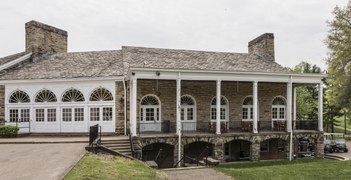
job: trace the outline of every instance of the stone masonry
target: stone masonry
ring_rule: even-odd
[[[31,21],[27,23],[26,23],[25,27],[26,31],[26,48],[25,46],[26,51],[31,51],[34,55],[41,54],[48,52],[53,53],[63,52],[67,52],[67,31],[62,30],[36,21]]]
[[[275,61],[274,48],[274,35],[271,33],[266,33],[256,38],[248,43],[249,50],[249,54],[250,54],[256,55],[266,60],[268,60]]]

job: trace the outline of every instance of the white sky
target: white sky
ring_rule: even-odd
[[[25,43],[24,32],[24,24],[31,20],[36,20],[68,31],[68,51],[84,51],[120,49],[121,45],[182,49],[233,52],[247,52],[247,43],[251,40],[265,32],[271,32],[275,34],[275,49],[276,61],[284,66],[292,67],[304,60],[320,66],[324,69],[326,68],[324,60],[328,49],[323,42],[328,32],[326,21],[332,19],[332,10],[336,5],[345,6],[349,0],[217,0],[89,0],[0,0],[0,57],[23,51]]]

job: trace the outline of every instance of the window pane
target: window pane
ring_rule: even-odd
[[[62,121],[63,121],[67,122],[72,121],[72,109],[70,108],[63,108],[62,111]]]
[[[161,120],[160,119],[160,115],[159,108],[157,108],[157,121]]]
[[[45,118],[44,115],[45,117],[44,113],[45,115],[45,109],[36,109],[35,112],[36,118],[36,122],[44,122]]]
[[[90,108],[90,121],[99,121],[100,115],[100,108],[96,107],[92,108]]]
[[[242,116],[242,119],[248,119],[248,108],[242,108],[242,114],[243,112]]]
[[[181,120],[184,120],[184,108],[181,108]]]
[[[112,107],[104,107],[103,110],[103,121],[112,121]]]
[[[143,116],[144,118],[143,114],[144,112],[142,107],[141,109],[141,121],[144,121]]]
[[[221,109],[220,115],[221,115],[220,119],[223,120],[227,119],[226,118],[226,108],[221,108],[220,111]]]
[[[20,121],[23,122],[29,122],[30,116],[29,109],[21,109],[21,117]]]
[[[193,120],[194,119],[193,114],[194,116],[193,109],[194,108],[188,108],[187,111],[187,120]]]
[[[211,118],[212,120],[216,120],[216,108],[211,108]]]
[[[18,109],[10,109],[10,122],[17,122],[18,120]]]
[[[75,121],[84,121],[84,108],[75,108]]]
[[[49,122],[55,122],[56,120],[56,109],[47,109],[47,117],[48,115],[47,120]]]
[[[279,108],[279,118],[281,119],[285,119],[285,108]]]
[[[146,121],[154,121],[155,120],[155,116],[154,118],[155,114],[155,109],[153,108],[146,108]]]
[[[250,119],[253,119],[253,108],[250,108]]]
[[[277,119],[277,108],[273,108],[272,111],[272,117],[273,119]]]

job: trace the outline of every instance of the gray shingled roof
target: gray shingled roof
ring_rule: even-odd
[[[21,57],[25,55],[31,53],[29,52],[21,52],[19,53],[18,53],[4,57],[0,58],[0,66],[5,64],[16,59]]]
[[[111,51],[82,52],[59,53],[45,57],[34,62],[27,64],[22,67],[12,71],[4,75],[0,79],[5,80],[37,79],[56,79],[67,78],[90,77],[95,77],[118,76],[123,75],[123,64],[121,52],[120,50],[115,50]]]
[[[203,51],[166,49],[123,46],[121,50],[86,52],[58,53],[46,57],[40,58],[33,62],[11,71],[0,77],[0,80],[44,79],[60,79],[65,78],[96,77],[121,76],[126,73],[130,67],[149,68],[200,70],[237,71],[258,72],[285,73],[289,72],[288,69],[284,68],[277,63],[273,61],[263,59],[257,56],[246,53],[213,52]],[[21,52],[10,57],[1,58],[4,62],[20,55]]]
[[[261,72],[284,73],[290,72],[285,68],[275,62],[270,60],[265,60],[255,55],[250,55],[247,53],[238,53],[216,52],[185,50],[164,49],[154,48],[132,47],[126,46],[122,47],[123,57],[125,64],[125,70],[127,70],[126,66],[131,67],[157,68],[176,69],[201,70],[237,71]]]

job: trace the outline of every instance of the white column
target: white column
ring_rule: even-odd
[[[253,133],[258,133],[258,83],[259,82],[255,81],[253,83]]]
[[[222,81],[218,80],[216,82],[216,134],[221,134],[220,127],[220,119],[221,114],[220,110],[221,104],[221,82]]]
[[[176,122],[177,134],[180,134],[181,132],[182,127],[181,124],[181,117],[180,119],[181,113],[181,85],[180,74],[178,74],[178,79],[176,81]]]
[[[323,83],[320,83],[319,85],[318,100],[318,129],[319,131],[323,131]]]
[[[294,126],[291,128],[295,129],[296,127],[297,114],[296,109],[296,102],[297,102],[296,98],[297,96],[296,91],[296,87],[293,87],[293,120],[292,118],[293,124]]]
[[[290,79],[288,83],[287,84],[287,100],[286,104],[287,102],[286,109],[286,122],[287,120],[286,124],[287,124],[286,128],[287,132],[291,132],[292,128],[292,122],[291,124],[292,120],[292,77],[290,77]]]
[[[130,94],[130,131],[132,132],[130,132],[132,136],[136,136],[137,134],[137,79],[135,78],[136,79],[132,79],[131,82],[130,89],[131,87]]]

